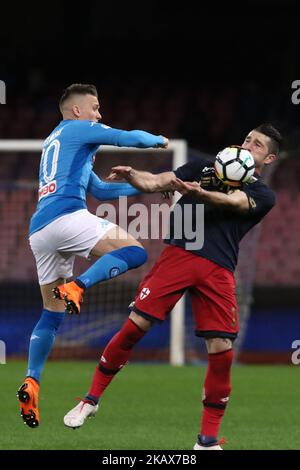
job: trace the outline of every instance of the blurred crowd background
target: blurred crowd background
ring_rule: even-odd
[[[7,105],[1,108],[0,134],[8,138],[43,138],[60,118],[56,105],[63,88],[74,82],[90,82],[98,85],[104,122],[116,127],[132,128],[137,127],[156,132],[163,132],[170,137],[187,139],[190,146],[202,151],[215,152],[230,142],[239,142],[250,128],[264,121],[271,121],[280,128],[285,137],[286,147],[293,148],[299,146],[300,106],[292,104],[292,83],[300,77],[300,50],[298,38],[298,20],[293,2],[245,0],[242,6],[212,2],[203,5],[197,13],[190,2],[175,8],[168,2],[146,1],[142,5],[138,2],[93,2],[79,9],[56,3],[48,8],[38,10],[34,4],[26,3],[14,11],[13,6],[5,5],[2,12],[5,19],[0,32],[1,46],[0,79],[7,83]]]

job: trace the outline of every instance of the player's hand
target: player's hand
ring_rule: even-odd
[[[132,169],[132,167],[128,166],[116,166],[111,169],[111,172],[107,178],[107,180],[112,181],[118,181],[125,180],[129,180],[131,175]]]

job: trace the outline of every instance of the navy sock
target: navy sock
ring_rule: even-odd
[[[110,252],[104,255],[93,264],[89,269],[79,276],[77,277],[75,281],[79,286],[87,289],[99,282],[104,281],[117,276],[131,269],[136,268],[146,262],[147,258],[147,254],[144,248],[136,246],[127,246]]]
[[[29,349],[28,369],[26,376],[30,376],[39,382],[45,363],[53,345],[58,328],[64,318],[65,314],[60,312],[54,312],[44,309],[43,308],[42,314],[31,335]]]
[[[199,440],[201,445],[205,446],[209,446],[215,444],[217,444],[217,440],[216,437],[212,436],[209,436],[199,435]]]

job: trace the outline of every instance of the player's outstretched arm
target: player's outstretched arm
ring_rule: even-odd
[[[249,201],[247,196],[245,192],[240,190],[234,190],[231,194],[226,194],[221,192],[213,191],[208,191],[204,190],[198,182],[185,182],[176,177],[176,180],[172,182],[173,190],[175,189],[184,195],[188,195],[194,197],[199,198],[199,202],[206,202],[217,206],[234,210],[246,213],[249,209]]]
[[[153,174],[149,172],[141,171],[136,170],[131,167],[127,166],[118,166],[112,168],[111,172],[107,179],[110,181],[115,181],[126,180],[133,186],[142,191],[151,193],[158,192],[173,191],[172,184],[175,181],[176,177],[174,172],[165,172],[158,174]]]
[[[145,131],[137,130],[130,131],[121,131],[119,136],[117,145],[120,146],[130,147],[147,148],[167,148],[168,146],[169,140],[165,137],[161,135],[157,136],[149,133]]]
[[[87,189],[88,194],[89,193],[97,199],[102,201],[106,200],[110,200],[117,199],[121,196],[133,196],[139,194],[141,192],[130,184],[126,183],[108,183],[103,181],[92,171]]]

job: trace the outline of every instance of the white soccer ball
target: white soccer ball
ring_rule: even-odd
[[[255,169],[255,162],[252,155],[249,151],[238,146],[228,146],[217,154],[214,166],[216,175],[222,182],[231,186],[238,186],[242,183],[251,182]]]

